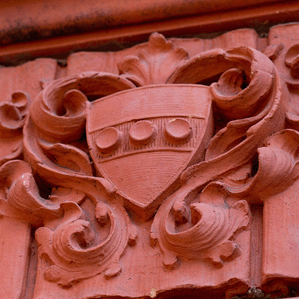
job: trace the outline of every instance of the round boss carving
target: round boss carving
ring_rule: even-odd
[[[192,129],[188,121],[184,119],[180,118],[176,118],[169,121],[166,125],[165,130],[167,137],[176,142],[185,141],[190,137]]]
[[[96,144],[99,150],[103,153],[107,153],[116,150],[120,144],[121,138],[122,133],[115,128],[113,127],[108,127],[101,131],[99,135],[96,139]]]
[[[147,143],[148,143],[154,140],[156,134],[156,130],[155,127],[152,122],[146,120],[142,120],[132,125],[129,131],[129,134],[131,142],[137,145],[141,145]]]

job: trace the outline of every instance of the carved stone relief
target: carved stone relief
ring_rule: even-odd
[[[263,294],[288,296],[299,282],[299,244],[297,240],[299,216],[298,191],[298,82],[299,35],[292,36],[297,25],[272,27],[268,40],[259,40],[252,30],[234,31],[216,39],[208,46],[204,40],[166,40],[161,34],[153,33],[147,43],[116,53],[79,53],[70,57],[67,72],[60,70],[59,75],[43,81],[43,89],[32,99],[26,90],[14,91],[10,99],[1,103],[1,185],[0,212],[4,219],[12,219],[23,224],[28,240],[22,244],[25,254],[23,271],[37,272],[27,278],[25,274],[20,292],[10,298],[98,298],[107,297],[146,298],[171,298],[175,296],[210,298],[230,298],[252,292],[257,289]],[[30,258],[30,228],[34,233],[37,254],[34,259],[35,247],[31,246]],[[228,46],[224,39],[240,41]],[[240,39],[241,35],[249,37],[246,43]]]

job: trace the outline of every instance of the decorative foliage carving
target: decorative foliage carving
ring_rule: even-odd
[[[49,261],[50,266],[45,273],[45,278],[50,281],[54,281],[63,286],[67,286],[78,280],[92,276],[104,271],[107,278],[117,275],[121,271],[121,267],[118,263],[120,257],[128,243],[134,244],[137,235],[132,230],[127,214],[120,203],[113,203],[112,196],[115,192],[115,188],[105,179],[91,176],[93,171],[90,162],[86,143],[83,139],[86,115],[89,106],[88,97],[106,95],[107,91],[106,84],[114,93],[116,88],[125,89],[134,87],[130,82],[113,75],[95,73],[91,73],[64,79],[49,84],[38,97],[31,107],[31,116],[26,125],[25,134],[25,155],[35,171],[50,184],[64,188],[75,190],[93,202],[96,213],[92,216],[87,217],[85,212],[75,203],[70,195],[66,196],[64,200],[59,200],[59,196],[55,195],[55,202],[59,201],[64,213],[60,215],[59,223],[54,226],[37,229],[36,236],[39,246],[39,255]],[[102,229],[110,231],[104,240],[99,240]],[[94,218],[97,218],[99,223],[95,223]],[[118,86],[114,83],[118,81]],[[109,203],[104,203],[107,199]]]
[[[247,193],[248,195],[258,197],[264,200],[274,195],[284,191],[295,183],[298,178],[298,154],[299,138],[298,131],[287,129],[274,134],[265,140],[265,146],[258,149],[259,157],[259,168],[256,174],[242,189],[243,194]],[[278,183],[283,181],[283,184]]]
[[[298,79],[299,74],[298,73],[298,68],[299,50],[299,45],[297,44],[296,44],[289,48],[285,56],[285,63],[290,69],[291,74],[294,79]]]
[[[84,195],[73,190],[66,196],[54,193],[56,204],[53,200],[47,201],[40,197],[29,166],[24,161],[13,161],[5,163],[0,170],[1,175],[6,176],[2,188],[2,197],[0,201],[2,215],[11,216],[30,222],[35,227],[45,226],[36,230],[36,238],[39,245],[39,255],[54,264],[48,268],[44,275],[47,280],[57,282],[63,286],[67,286],[80,279],[92,276],[105,271],[107,278],[113,277],[121,271],[121,266],[117,263],[127,244],[134,245],[137,237],[136,231],[130,223],[128,216],[121,205],[111,202],[109,206],[103,202],[98,202],[95,208],[96,212],[94,216],[98,222],[88,218],[84,211],[77,205],[85,199]],[[103,226],[109,230],[105,240],[99,240],[98,234]]]
[[[249,210],[247,202],[245,200],[236,202],[232,207],[226,207],[224,200],[221,204],[213,205],[212,202],[206,203],[195,203],[190,206],[190,217],[182,219],[180,216],[176,219],[176,214],[180,214],[181,210],[178,206],[174,206],[173,202],[163,205],[157,214],[151,230],[151,237],[153,246],[158,239],[160,247],[164,253],[164,265],[171,268],[174,267],[178,257],[185,259],[205,259],[210,260],[215,267],[223,267],[223,260],[228,260],[238,256],[238,246],[232,240],[235,235],[246,228],[249,223]],[[184,231],[177,230],[178,219],[181,222],[191,222],[192,226]]]
[[[161,84],[166,83],[170,75],[188,58],[188,54],[184,48],[174,48],[171,41],[167,41],[161,34],[155,33],[150,36],[147,48],[143,50],[141,50],[138,56],[127,56],[123,61],[118,64],[119,71],[122,76],[131,81],[137,86],[142,86],[154,84]]]
[[[0,161],[0,165],[1,165],[10,160],[20,157],[22,153],[22,131],[23,127],[30,103],[30,99],[28,94],[21,91],[15,91],[12,95],[10,100],[2,102],[0,106],[0,137],[1,135],[0,144],[1,148]]]
[[[119,75],[100,72],[87,72],[59,79],[47,84],[31,105],[22,136],[22,129],[27,109],[27,96],[20,92],[13,95],[13,103],[2,104],[0,111],[5,116],[0,128],[3,138],[17,138],[24,143],[24,161],[9,161],[0,168],[1,183],[1,214],[29,222],[36,230],[39,258],[44,261],[44,279],[67,288],[82,280],[102,274],[109,279],[121,273],[121,261],[128,246],[136,245],[139,226],[152,221],[150,236],[152,246],[163,253],[164,266],[173,270],[182,262],[199,262],[221,268],[242,256],[242,246],[238,243],[241,235],[251,227],[250,204],[261,204],[266,195],[281,192],[297,179],[297,131],[285,129],[286,111],[288,122],[295,121],[290,115],[289,94],[279,73],[271,60],[259,51],[246,47],[240,47],[228,50],[215,49],[190,57],[184,48],[176,48],[160,34],[153,34],[148,43],[136,56],[127,56],[118,64]],[[285,64],[290,67],[293,78],[297,79],[297,45],[286,53]],[[277,58],[284,46],[265,49],[265,54],[273,60]],[[50,189],[47,198],[42,198],[37,187],[44,184]],[[18,157],[19,149],[11,156],[3,156],[2,162]],[[285,179],[285,186],[273,183]]]
[[[39,245],[39,255],[54,264],[48,268],[45,273],[45,278],[50,281],[56,282],[63,286],[67,286],[81,279],[93,276],[104,271],[107,279],[119,274],[121,267],[119,263],[120,257],[129,241],[134,240],[136,236],[133,236],[130,222],[126,213],[120,205],[113,205],[109,206],[103,203],[99,202],[96,208],[99,211],[99,205],[104,206],[100,208],[107,210],[102,215],[96,214],[99,221],[98,225],[93,221],[87,217],[79,206],[72,203],[62,203],[65,210],[64,216],[61,221],[61,225],[57,227],[55,231],[45,227],[39,228],[36,233],[36,238]],[[109,231],[105,239],[100,241],[98,236],[101,232],[101,227],[108,226]]]

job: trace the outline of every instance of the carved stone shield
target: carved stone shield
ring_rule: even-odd
[[[90,112],[87,118],[87,138],[98,175],[102,176],[116,186],[120,194],[131,208],[147,219],[151,217],[157,208],[165,198],[178,187],[180,174],[188,166],[201,160],[207,144],[211,137],[213,130],[213,120],[211,110],[211,97],[209,88],[205,86],[183,84],[185,85],[163,85],[142,87],[121,92],[99,99],[92,103]]]

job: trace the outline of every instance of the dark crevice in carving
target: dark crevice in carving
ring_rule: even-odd
[[[41,197],[45,199],[47,199],[51,194],[52,190],[52,186],[49,184],[38,175],[39,174],[35,172],[33,175],[35,181],[39,191]]]
[[[220,73],[212,77],[208,78],[205,79],[196,83],[196,84],[200,84],[204,85],[209,86],[213,83],[218,81],[222,74],[223,73]]]
[[[259,168],[259,163],[258,156],[257,154],[253,157],[252,162],[252,169],[250,175],[250,177],[254,177],[257,173]]]
[[[28,268],[28,272],[24,297],[21,298],[23,299],[32,299],[33,297],[34,287],[36,282],[36,278],[38,265],[38,247],[34,236],[35,232],[35,228],[31,228],[31,233],[30,235],[31,239],[30,250],[29,248],[30,256]]]

